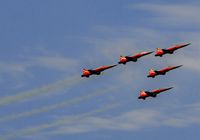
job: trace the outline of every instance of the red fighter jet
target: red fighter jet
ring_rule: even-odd
[[[150,69],[149,73],[148,71],[148,76],[146,77],[152,77],[153,78],[158,75],[164,75],[168,72],[174,69],[176,69],[182,66],[183,65],[178,65],[180,66],[169,66],[160,70],[157,71],[157,70]]]
[[[160,93],[171,89],[174,87],[169,87],[171,88],[165,88],[157,89],[150,91],[141,91],[139,96],[138,99],[143,99],[144,100],[148,97],[155,97]]]
[[[100,75],[102,71],[103,71],[107,69],[113,68],[114,67],[118,65],[111,65],[109,66],[102,66],[98,68],[94,69],[90,69],[90,70],[87,69],[83,69],[83,75],[82,73],[81,77],[87,77],[87,78],[91,75]]]
[[[187,46],[191,44],[192,43],[187,43],[189,44],[182,44],[173,46],[165,49],[157,48],[156,53],[155,51],[155,56],[160,56],[161,57],[166,54],[173,54],[174,52],[175,51],[179,49]]]
[[[138,53],[132,56],[120,56],[120,62],[119,60],[118,64],[125,64],[130,61],[135,62],[137,61],[137,59],[146,55],[153,53],[154,52],[141,52],[139,53]]]

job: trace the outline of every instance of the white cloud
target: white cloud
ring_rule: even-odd
[[[129,7],[133,9],[137,9],[146,11],[151,12],[155,14],[153,17],[151,17],[155,22],[159,22],[165,24],[172,25],[176,25],[178,26],[188,24],[198,25],[200,22],[200,17],[199,13],[200,13],[199,5],[197,4],[165,4],[167,3],[159,4],[151,4],[141,3],[143,4],[138,4],[130,5]],[[192,28],[192,25],[191,26]]]
[[[122,37],[106,38],[98,38],[90,37],[84,40],[90,44],[93,45],[95,49],[93,50],[96,55],[97,52],[99,57],[100,55],[103,60],[111,60],[115,62],[113,63],[117,63],[118,59],[119,56],[122,55],[133,53],[136,48],[134,47],[136,46],[134,42],[136,41],[130,37]],[[97,57],[96,57],[97,59],[99,58]],[[91,55],[90,56],[91,58]]]
[[[26,66],[22,64],[18,63],[10,63],[0,62],[0,71],[2,72],[17,73],[21,73],[26,72]]]
[[[115,117],[106,118],[100,117],[90,117],[84,118],[80,120],[77,120],[71,123],[64,124],[56,128],[56,129],[45,134],[55,135],[60,134],[71,134],[82,133],[98,131],[106,130],[113,131],[138,131],[144,128],[149,128],[150,126],[153,130],[153,128],[162,127],[168,126],[174,128],[182,128],[187,127],[193,124],[200,124],[200,122],[199,103],[196,103],[192,104],[185,105],[181,108],[177,108],[163,109],[157,107],[146,109],[140,109],[134,110],[127,112]]]
[[[106,56],[113,57],[113,55],[117,56],[117,58],[120,54],[127,55],[131,54],[136,53],[139,51],[144,51],[144,49],[151,49],[156,45],[162,42],[165,42],[166,40],[164,36],[161,36],[161,33],[156,30],[147,28],[139,27],[135,28],[131,27],[124,27],[118,28],[103,26],[101,26],[101,28],[98,25],[99,30],[96,30],[101,33],[103,37],[91,37],[85,38],[85,41],[95,47],[97,51],[100,51],[100,53],[104,53]],[[109,33],[105,32],[99,31],[102,28],[106,28],[104,29],[109,30]]]
[[[183,64],[184,66],[184,68],[186,68],[190,70],[197,71],[195,72],[200,72],[200,61],[197,60],[200,60],[200,57],[198,56],[193,56],[195,57],[189,56],[184,56],[182,55],[176,58],[177,59],[173,58],[171,63],[178,64]]]
[[[195,103],[191,104],[184,106],[184,110],[177,109],[180,111],[174,112],[176,113],[170,115],[170,117],[166,117],[165,121],[164,119],[163,121],[163,125],[174,127],[182,128],[183,127],[187,127],[194,124],[200,124],[200,115],[199,111],[200,105],[199,103]]]
[[[40,56],[38,57],[37,57],[33,59],[33,63],[35,63],[35,65],[39,65],[39,66],[48,68],[53,69],[64,71],[68,70],[69,69],[74,69],[74,67],[76,67],[78,63],[78,60],[73,59],[65,57],[59,56]]]
[[[41,55],[39,56],[31,56],[29,57],[24,60],[18,61],[20,60],[14,60],[10,62],[0,62],[0,83],[4,84],[9,83],[9,86],[4,87],[9,89],[14,88],[21,88],[27,86],[33,81],[34,81],[38,80],[35,78],[39,77],[42,78],[39,74],[33,71],[37,69],[44,70],[41,72],[45,73],[49,72],[53,72],[57,74],[58,76],[56,77],[59,77],[64,74],[66,74],[63,76],[74,74],[75,71],[76,73],[78,69],[77,67],[79,62],[78,60],[58,55]],[[38,73],[41,74],[43,74],[42,73]]]
[[[27,70],[27,66],[25,64],[16,62],[8,63],[10,62],[5,63],[7,62],[0,62],[0,83],[5,83],[9,82],[9,89],[14,88],[20,88],[24,86],[25,84],[24,80],[26,79],[24,78],[28,78],[32,77],[32,74]],[[8,88],[8,87],[6,87],[4,88]]]
[[[177,51],[174,55],[176,55],[176,57],[173,57],[169,59],[171,64],[175,64],[175,65],[179,64],[183,64],[185,69],[186,67],[189,71],[190,70],[197,72],[200,72],[200,61],[197,60],[200,60],[200,43],[199,39],[200,37],[200,33],[196,32],[180,32],[176,34],[183,40],[188,40],[192,43],[189,47],[188,45],[187,47]]]
[[[31,68],[34,67],[40,67],[52,69],[56,70],[65,71],[69,69],[75,69],[75,68],[78,64],[78,60],[61,56],[58,55],[54,56],[44,55],[46,56],[36,56],[33,58],[27,58],[27,60],[21,62],[16,60],[17,61],[11,62],[0,62],[0,71],[1,73],[16,74],[14,75],[20,74],[24,74],[31,73]]]
[[[94,131],[103,130],[116,130],[129,131],[138,130],[143,127],[145,126],[146,127],[154,124],[154,118],[156,121],[157,116],[159,116],[159,112],[154,110],[148,109],[143,109],[139,110],[136,110],[125,113],[117,117],[111,118],[90,117],[89,117],[67,125],[63,124],[64,125],[60,127],[55,131],[49,133],[58,134],[65,134],[82,133]]]

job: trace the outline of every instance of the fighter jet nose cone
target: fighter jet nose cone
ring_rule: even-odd
[[[186,46],[191,45],[191,43],[187,43],[189,44],[186,44]]]

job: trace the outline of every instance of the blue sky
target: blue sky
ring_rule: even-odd
[[[199,111],[200,105],[199,98],[200,50],[199,46],[200,30],[199,2],[193,0],[189,2],[176,0],[172,1],[151,0],[147,2],[136,0],[61,0],[57,1],[49,0],[38,0],[32,1],[18,0],[0,1],[0,49],[0,87],[1,91],[0,100],[0,139],[5,140],[9,139],[16,140],[33,140],[37,139],[50,140],[94,140],[149,139],[191,139],[195,140],[199,139],[200,115]],[[142,51],[151,51],[158,47],[166,48],[174,44],[192,42],[191,46],[178,51],[173,55],[167,55],[161,58],[150,55],[141,59],[136,63],[129,63],[125,65],[119,65],[111,70],[107,70],[100,76],[93,76],[88,79],[80,77],[82,68],[93,68],[104,65],[108,65],[117,63],[120,55],[128,55]],[[150,98],[145,101],[138,100],[137,97],[141,89],[149,90],[169,86],[175,86],[173,90],[166,92],[154,99]],[[179,69],[169,73],[165,76],[160,76],[150,80],[146,78],[147,71],[151,68],[159,69],[171,65],[181,65],[185,65]]]

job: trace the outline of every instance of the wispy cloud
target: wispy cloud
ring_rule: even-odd
[[[103,26],[98,26],[94,29],[98,32],[101,33],[103,37],[91,37],[85,38],[85,41],[95,47],[97,51],[103,55],[108,59],[114,58],[115,59],[119,57],[121,55],[130,55],[134,53],[136,53],[140,51],[146,51],[146,50],[154,48],[154,44],[155,45],[165,41],[165,37],[160,36],[159,32],[153,29],[137,27],[138,28],[128,27],[124,27],[118,28]],[[101,28],[106,29],[106,31],[102,32]],[[109,33],[105,32],[109,30]],[[156,39],[161,38],[158,40]]]
[[[71,68],[71,69],[75,69],[75,68],[78,64],[78,60],[65,57],[61,56],[41,56],[37,57],[33,59],[33,63],[35,63],[35,65],[39,65],[41,67],[46,67],[46,68],[58,70],[65,71]]]
[[[119,89],[119,87],[117,87],[113,86],[115,87],[106,88],[105,90],[99,89],[89,94],[83,95],[85,96],[81,96],[68,100],[69,101],[60,102],[56,104],[45,106],[25,112],[11,114],[8,116],[0,117],[0,124],[1,122],[5,123],[5,122],[21,118],[35,115],[37,114],[46,112],[60,108],[66,107],[74,104],[78,104],[83,101],[90,100],[88,99],[93,98],[99,96],[100,96],[106,93],[108,94],[109,93],[113,93],[112,91]],[[0,107],[1,105],[1,99],[0,101]],[[11,100],[14,101],[16,100]]]
[[[200,34],[198,32],[194,31],[195,32],[181,32],[177,33],[177,37],[178,36],[184,40],[189,40],[191,43],[191,45],[186,47],[187,48],[183,48],[183,50],[178,50],[176,54],[175,52],[176,57],[171,58],[169,59],[171,64],[183,64],[186,69],[196,72],[200,72],[200,61],[196,61],[199,60],[200,60],[200,40],[199,42]]]
[[[1,75],[5,74],[5,75],[13,78],[14,79],[15,79],[20,76],[24,75],[25,76],[31,76],[31,73],[28,72],[27,67],[25,64],[18,62],[9,62],[11,63],[7,62],[0,62],[0,71]]]
[[[101,108],[97,109],[95,109],[91,111],[71,117],[67,116],[66,118],[66,116],[58,120],[54,121],[53,122],[40,125],[33,127],[26,128],[16,131],[13,133],[8,133],[4,135],[3,134],[1,135],[0,136],[1,139],[5,140],[18,137],[21,136],[19,137],[24,137],[28,135],[32,135],[36,133],[40,132],[44,130],[56,127],[61,125],[65,123],[70,123],[72,121],[76,121],[82,119],[80,118],[84,118],[95,114],[102,113],[114,108],[118,107],[121,104],[111,104],[107,105]]]
[[[11,72],[9,73],[17,72],[22,73],[26,72],[26,67],[25,66],[21,64],[13,63],[9,64],[4,62],[5,63],[1,62],[0,65],[0,71],[3,72]]]
[[[19,60],[13,60],[12,62],[6,61],[8,62],[0,62],[0,73],[5,73],[13,75],[22,74],[30,74],[32,73],[32,69],[33,67],[42,68],[46,68],[50,70],[66,71],[71,69],[72,71],[76,69],[79,63],[79,60],[77,59],[69,58],[65,56],[62,56],[58,54],[52,55],[44,54],[46,55],[42,55],[30,56],[25,59]]]
[[[22,63],[18,62],[0,62],[0,83],[2,84],[6,83],[4,84],[8,85],[9,82],[9,86],[6,86],[4,87],[7,88],[12,89],[24,87],[26,84],[25,80],[33,77],[31,76],[33,76],[31,72],[29,72],[26,65]]]
[[[57,129],[46,134],[52,135],[63,134],[70,134],[83,133],[97,131],[105,130],[116,131],[137,131],[142,129],[151,127],[152,128],[168,126],[170,127],[179,128],[187,127],[193,124],[200,124],[200,121],[199,104],[194,103],[189,105],[184,106],[185,110],[184,109],[176,108],[172,109],[171,107],[170,113],[165,109],[160,109],[156,108],[152,109],[140,109],[134,110],[124,113],[119,116],[109,118],[97,117],[88,117],[84,119],[74,122],[70,124],[64,124],[58,127],[57,128]],[[190,108],[193,107],[192,109]]]
[[[25,59],[15,60],[3,62],[0,61],[0,83],[5,83],[10,80],[11,82],[8,83],[13,84],[12,88],[14,87],[18,87],[26,85],[30,83],[29,81],[37,80],[35,79],[38,75],[39,74],[35,72],[36,69],[46,73],[50,72],[54,72],[55,73],[59,72],[60,75],[65,74],[65,76],[68,75],[75,74],[76,71],[77,73],[78,66],[80,61],[77,59],[70,58],[56,54],[57,55],[53,55],[45,54],[47,55],[42,55],[30,56]]]
[[[165,116],[165,118],[167,119],[163,120],[163,125],[174,127],[182,128],[183,127],[187,127],[194,124],[198,124],[199,126],[200,122],[200,115],[199,111],[200,105],[199,103],[195,103],[188,105],[184,106],[185,110],[181,110],[180,112],[180,110],[168,116]]]
[[[15,102],[21,102],[27,100],[32,98],[30,97],[39,96],[53,92],[55,92],[61,89],[67,88],[67,87],[69,88],[81,82],[81,79],[79,77],[75,76],[71,76],[53,83],[54,84],[50,84],[40,87],[41,88],[36,88],[29,91],[25,91],[20,93],[13,94],[15,95],[6,96],[0,99],[0,106],[4,106],[6,105],[13,104]]]
[[[137,130],[145,126],[146,127],[154,123],[153,120],[156,119],[159,114],[157,111],[149,109],[138,109],[140,110],[131,111],[123,114],[117,117],[111,118],[90,117],[87,118],[79,121],[75,123],[70,124],[70,126],[68,125],[60,127],[57,131],[53,132],[54,134],[63,133],[63,134],[70,133],[81,133],[94,131],[105,130],[117,130],[128,131]]]
[[[174,59],[173,58],[171,63],[178,64],[179,63],[180,64],[184,64],[184,67],[188,69],[196,72],[200,72],[200,62],[196,60],[199,60],[200,58],[199,56],[179,56],[178,58]]]
[[[200,22],[200,17],[198,13],[200,12],[199,5],[197,4],[185,4],[187,3],[181,4],[168,4],[166,3],[160,4],[140,3],[142,4],[137,4],[129,5],[130,8],[137,10],[141,10],[154,13],[154,16],[150,18],[156,22],[159,22],[164,24],[167,25],[178,25],[176,26],[185,25],[189,25],[187,24],[194,25],[198,25]]]

